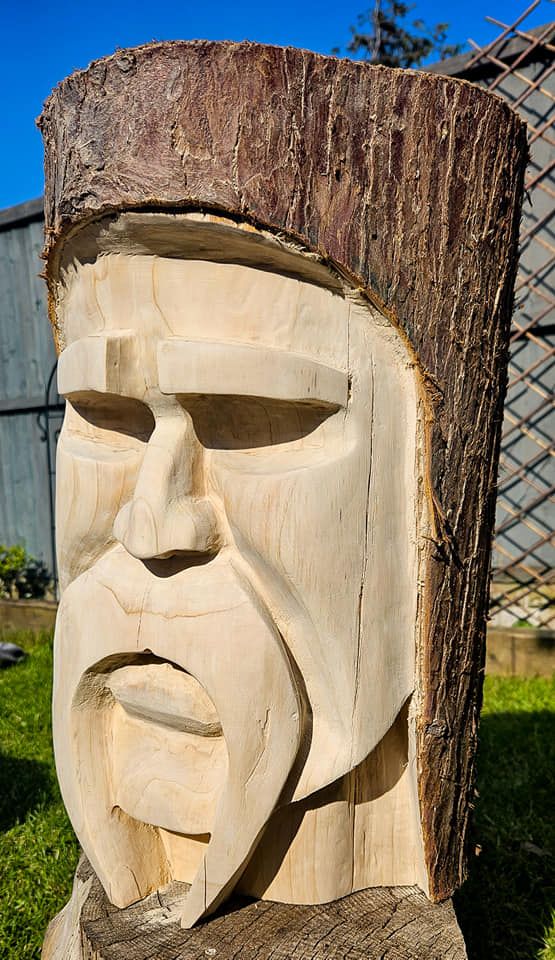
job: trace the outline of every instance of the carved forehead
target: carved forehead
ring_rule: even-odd
[[[57,319],[63,333],[63,346],[90,334],[119,329],[133,329],[147,337],[183,336],[198,339],[251,343],[308,355],[346,369],[351,302],[348,291],[336,274],[318,259],[267,233],[211,215],[146,213],[128,214],[93,224],[67,240],[59,273]]]
[[[66,346],[83,337],[121,329],[131,329],[144,338],[183,337],[232,343],[237,341],[309,355],[346,366],[350,304],[348,300],[314,284],[247,266],[206,261],[167,259],[152,255],[113,253],[101,256],[94,263],[77,265],[59,306]]]

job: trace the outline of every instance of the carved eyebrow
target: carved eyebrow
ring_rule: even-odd
[[[130,387],[144,388],[144,381],[140,375],[136,338],[133,331],[124,330],[111,333],[86,337],[77,340],[64,349],[59,357],[57,374],[59,394],[66,395],[88,391],[116,394],[128,394]]]
[[[232,395],[304,402],[316,401],[334,406],[346,407],[348,396],[348,376],[344,372],[288,351],[241,344],[171,338],[158,343],[159,388],[163,394],[181,394]],[[82,338],[67,346],[58,359],[58,391],[65,396],[87,391],[128,395],[131,387],[144,388],[137,352],[137,343],[133,331],[122,331]]]
[[[173,338],[158,342],[158,371],[160,392],[170,394],[198,394],[243,396],[302,402],[316,401],[336,406],[346,407],[348,396],[348,378],[347,373],[312,360],[304,356],[283,350],[241,344]]]

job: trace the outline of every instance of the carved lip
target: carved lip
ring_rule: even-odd
[[[224,735],[215,707],[202,686],[192,675],[166,661],[158,661],[119,667],[106,678],[106,686],[111,692],[114,698],[128,714],[139,719],[201,737],[218,737]]]

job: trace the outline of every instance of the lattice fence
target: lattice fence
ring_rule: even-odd
[[[555,115],[555,23],[526,31],[524,22],[543,0],[537,0],[511,25],[487,17],[501,32],[491,44],[481,48],[470,41],[476,52],[469,56],[454,59],[448,72],[472,80],[505,98],[528,122],[530,156],[520,242],[521,254],[511,338],[511,350],[499,477],[497,518],[491,597],[491,615],[495,625],[529,625],[555,628],[555,555],[553,533],[555,510],[554,414],[553,391],[555,368],[555,134],[552,126]]]

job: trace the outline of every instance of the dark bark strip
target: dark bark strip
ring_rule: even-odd
[[[60,241],[72,225],[113,210],[152,208],[221,210],[296,238],[346,273],[400,327],[417,356],[429,402],[429,496],[434,505],[436,532],[430,551],[426,589],[420,600],[418,764],[420,806],[432,898],[447,898],[465,876],[464,844],[471,801],[484,649],[490,550],[520,205],[527,150],[524,125],[505,103],[470,84],[437,76],[339,61],[302,51],[256,45],[175,42],[121,51],[64,80],[48,101],[40,122],[46,143],[46,216],[51,296]]]

